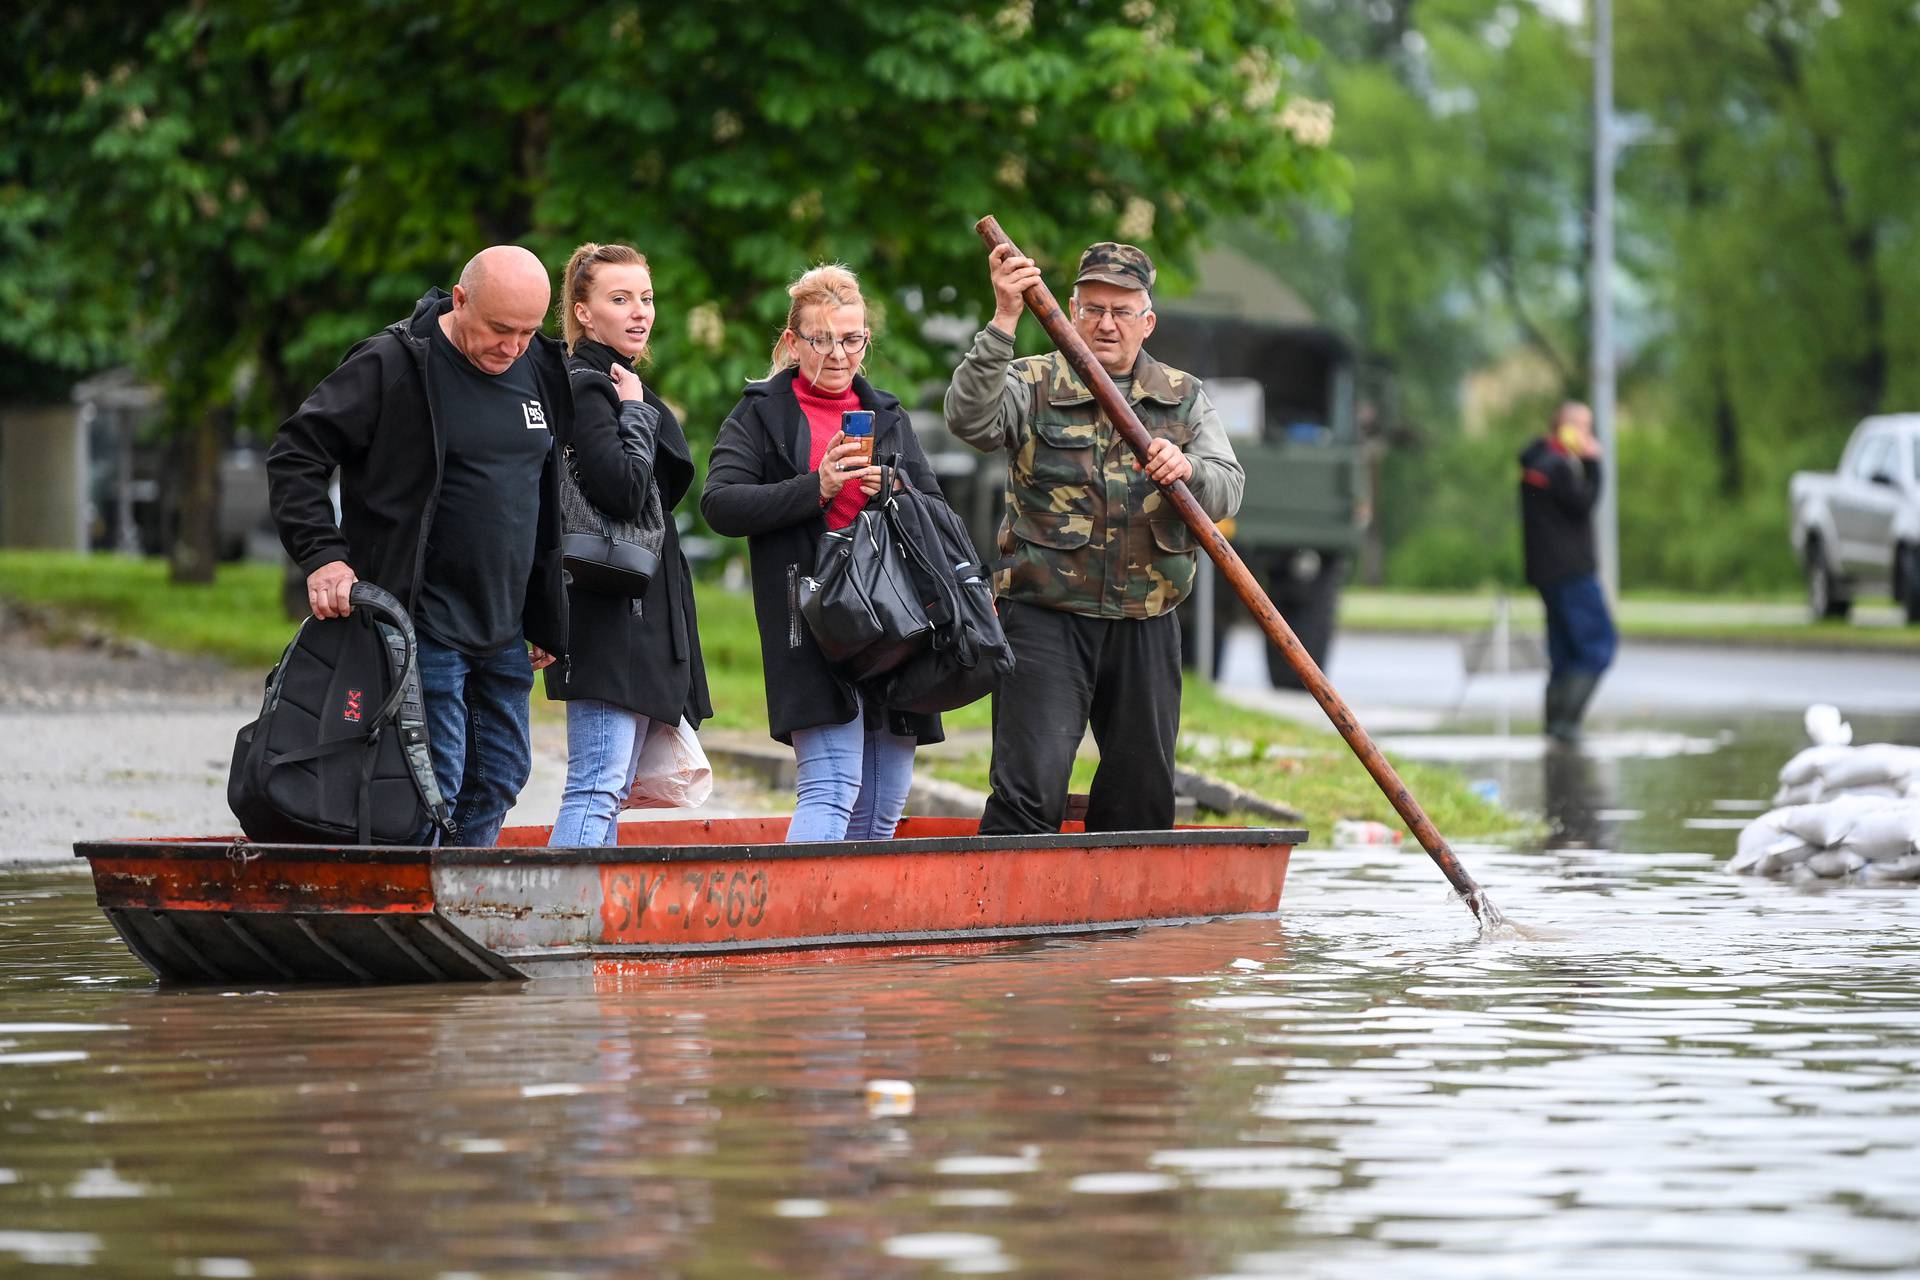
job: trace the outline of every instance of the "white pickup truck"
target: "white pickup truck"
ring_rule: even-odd
[[[1804,571],[1810,609],[1814,618],[1846,618],[1856,595],[1889,593],[1903,607],[1908,622],[1920,622],[1920,413],[1867,417],[1853,430],[1836,473],[1798,472],[1790,478],[1791,540]]]

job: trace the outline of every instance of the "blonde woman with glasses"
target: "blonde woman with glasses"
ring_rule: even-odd
[[[788,841],[890,839],[906,802],[916,745],[941,741],[940,717],[891,711],[829,666],[798,611],[798,579],[812,571],[822,533],[851,524],[881,484],[881,466],[867,464],[865,448],[840,432],[843,412],[864,409],[873,413],[871,459],[897,456],[906,481],[926,494],[939,495],[938,484],[897,397],[870,385],[860,370],[872,338],[857,278],[841,265],[822,265],[803,274],[789,288],[790,306],[766,380],[750,384],[722,426],[712,453],[700,509],[716,534],[747,538],[754,602],[761,643],[770,733],[796,752],[796,806]]]

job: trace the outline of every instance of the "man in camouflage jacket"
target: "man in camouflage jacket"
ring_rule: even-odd
[[[1152,262],[1138,247],[1103,241],[1082,254],[1071,302],[1073,324],[1154,438],[1144,472],[1091,393],[1060,353],[1014,360],[1014,336],[1025,290],[1042,278],[1035,264],[1003,244],[989,258],[997,309],[954,375],[945,399],[945,421],[952,435],[983,452],[1005,448],[1009,461],[995,590],[1017,664],[995,695],[992,794],[982,819],[982,834],[1057,832],[1063,819],[1073,759],[1089,723],[1102,759],[1091,786],[1086,826],[1096,832],[1170,827],[1174,810],[1173,760],[1181,691],[1179,628],[1172,611],[1193,587],[1196,540],[1157,486],[1184,479],[1200,506],[1217,521],[1238,510],[1245,478],[1200,380],[1156,361],[1140,349],[1154,327]]]

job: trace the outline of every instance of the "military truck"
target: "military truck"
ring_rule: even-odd
[[[1241,511],[1222,527],[1316,661],[1324,664],[1330,649],[1340,590],[1362,548],[1372,512],[1368,463],[1356,416],[1357,360],[1345,338],[1323,326],[1209,313],[1190,304],[1157,305],[1158,320],[1146,347],[1157,359],[1200,376],[1220,413],[1248,478]],[[998,560],[997,533],[1004,502],[1004,454],[981,455],[946,434],[937,404],[912,415],[950,501],[965,516],[986,562]],[[1206,669],[1214,670],[1227,626],[1246,617],[1245,608],[1222,579],[1212,592],[1213,647]],[[1199,654],[1199,599],[1181,605],[1189,666]],[[1298,687],[1299,681],[1275,646],[1267,645],[1268,672],[1275,685]]]
[[[1317,663],[1324,664],[1330,651],[1340,591],[1363,547],[1372,514],[1368,460],[1356,417],[1357,363],[1351,347],[1338,333],[1320,326],[1278,324],[1164,308],[1148,347],[1157,359],[1200,376],[1221,415],[1246,474],[1245,496],[1237,516],[1225,526],[1228,537]],[[1221,580],[1213,594],[1214,653],[1228,625],[1247,616],[1239,597]],[[1299,688],[1299,680],[1275,646],[1267,645],[1267,667],[1274,685]],[[1183,606],[1189,655],[1196,651],[1198,601]]]

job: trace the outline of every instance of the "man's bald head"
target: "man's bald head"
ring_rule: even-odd
[[[1592,422],[1592,411],[1588,405],[1579,401],[1569,399],[1561,403],[1554,412],[1552,423],[1553,427],[1574,426],[1590,429]]]
[[[471,295],[484,291],[490,283],[497,283],[501,288],[537,290],[545,298],[550,288],[548,274],[539,259],[529,251],[517,245],[499,245],[484,249],[468,261],[461,273],[459,285]]]
[[[493,376],[503,373],[518,359],[543,324],[552,291],[547,271],[536,256],[520,246],[498,245],[483,250],[467,262],[453,292],[453,309],[442,319],[449,337],[475,367]]]

